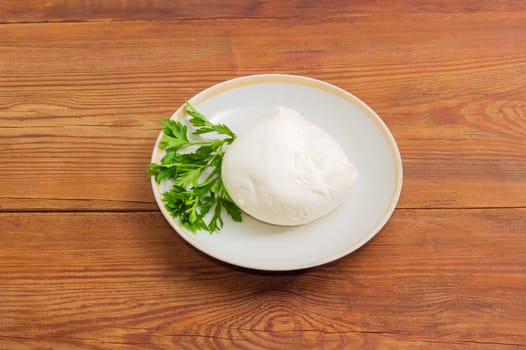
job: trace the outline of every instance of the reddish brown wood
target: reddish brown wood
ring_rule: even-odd
[[[379,349],[526,349],[526,81],[526,4],[517,0],[475,1],[260,1],[21,1],[7,0],[0,3],[0,283],[0,349],[232,349],[360,348]],[[188,245],[170,228],[156,208],[145,172],[159,127],[158,120],[169,116],[182,102],[212,84],[237,76],[269,72],[303,74],[328,81],[354,93],[377,111],[391,129],[399,145],[404,163],[404,187],[397,211],[384,230],[362,249],[332,264],[305,271],[275,274],[236,269],[204,256]]]
[[[366,246],[353,254],[334,263],[305,271],[279,274],[259,273],[233,269],[203,256],[177,236],[158,213],[82,213],[0,214],[0,316],[0,347],[37,344],[60,348],[104,348],[138,346],[149,348],[173,346],[264,349],[295,346],[333,348],[358,346],[377,347],[439,347],[472,346],[489,349],[525,346],[526,241],[526,209],[465,210],[398,210],[386,228]]]
[[[0,22],[10,23],[25,22],[105,21],[205,19],[252,18],[302,18],[306,17],[321,18],[326,17],[331,18],[375,14],[387,15],[403,13],[462,13],[485,12],[514,12],[526,10],[526,5],[520,0],[471,1],[467,0],[426,0],[404,1],[379,0],[373,1],[343,1],[339,0],[307,1],[236,0],[232,1],[212,0],[186,1],[180,0],[151,0],[91,1],[81,2],[74,0],[49,0],[44,2],[37,0],[3,0]]]
[[[313,19],[257,20],[210,20],[186,22],[67,23],[61,24],[1,25],[0,108],[0,160],[4,165],[0,171],[4,186],[0,187],[0,209],[5,210],[101,210],[154,209],[153,198],[144,174],[159,127],[158,120],[169,116],[183,101],[211,84],[240,75],[267,72],[282,72],[304,74],[323,79],[345,88],[364,100],[380,114],[392,130],[399,144],[404,163],[405,177],[400,207],[514,207],[526,205],[526,134],[525,101],[526,44],[526,13],[476,13],[472,14],[403,14],[391,17],[372,16],[321,23]]]

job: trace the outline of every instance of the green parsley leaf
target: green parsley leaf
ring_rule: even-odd
[[[188,120],[193,127],[192,134],[197,135],[216,133],[218,137],[193,141],[188,136],[188,127],[179,121],[169,120],[162,120],[163,130],[160,145],[166,152],[160,163],[151,163],[146,176],[153,176],[157,182],[167,179],[174,179],[174,186],[168,191],[163,193],[163,199],[166,208],[172,217],[179,219],[181,225],[193,232],[200,230],[205,230],[213,233],[220,230],[224,224],[221,214],[223,208],[234,221],[240,222],[242,218],[241,210],[232,200],[228,194],[221,179],[221,168],[225,145],[231,144],[237,136],[225,124],[213,124],[202,114],[195,109],[190,103],[186,101],[185,110],[189,116]],[[207,222],[205,217],[211,217]]]

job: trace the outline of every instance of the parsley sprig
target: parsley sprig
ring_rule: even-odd
[[[163,128],[163,134],[160,141],[161,146],[166,152],[160,163],[150,163],[147,176],[154,176],[158,183],[165,179],[174,179],[174,184],[171,190],[163,193],[163,199],[166,208],[174,218],[179,218],[181,225],[193,232],[204,230],[214,233],[222,228],[224,223],[221,217],[222,207],[234,221],[241,221],[241,211],[227,193],[221,178],[221,168],[224,152],[224,146],[232,143],[237,136],[224,124],[213,124],[202,114],[195,109],[190,103],[186,101],[185,110],[189,117],[188,121],[193,126],[193,135],[201,135],[215,133],[218,138],[191,140],[188,136],[188,126],[179,121],[169,120],[162,120]],[[210,213],[212,217],[207,223],[205,217]]]

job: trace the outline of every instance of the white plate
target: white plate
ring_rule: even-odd
[[[359,177],[348,200],[336,210],[323,218],[302,226],[288,227],[276,226],[260,222],[244,214],[242,223],[232,222],[224,213],[225,225],[221,231],[212,235],[207,232],[190,233],[169,215],[161,199],[161,187],[152,179],[153,190],[157,202],[164,216],[181,237],[206,254],[231,264],[253,269],[277,271],[301,269],[328,263],[349,254],[370,240],[385,225],[395,208],[402,188],[402,163],[396,142],[386,126],[374,111],[353,95],[329,83],[301,76],[273,74],[265,74],[237,78],[212,86],[193,97],[190,102],[213,122],[225,123],[236,133],[241,133],[243,129],[277,105],[295,109],[313,122],[326,130],[338,140],[357,169]],[[158,137],[152,156],[152,162],[159,162],[162,155]],[[171,118],[175,119],[183,117],[182,106]]]

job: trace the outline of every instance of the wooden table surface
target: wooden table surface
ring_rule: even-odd
[[[503,349],[526,348],[526,2],[521,0],[305,1],[208,0],[192,1],[133,1],[3,0],[0,9],[0,349],[341,349],[345,348],[396,349]],[[187,244],[169,226],[157,208],[145,174],[161,118],[166,118],[188,98],[218,81],[256,73],[293,73],[325,80],[352,92],[376,110],[392,131],[400,147],[404,168],[404,185],[398,207],[388,224],[373,240],[353,254],[324,266],[290,273],[266,273],[240,269],[212,260]]]

